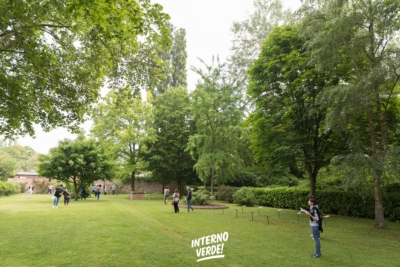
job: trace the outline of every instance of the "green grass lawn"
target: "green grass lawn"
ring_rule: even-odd
[[[250,266],[400,266],[400,224],[387,222],[388,230],[377,230],[373,228],[373,220],[334,216],[327,219],[321,239],[321,249],[323,256],[318,259],[310,258],[315,249],[306,216],[302,215],[299,222],[296,210],[282,210],[279,219],[277,209],[263,207],[259,217],[257,207],[243,208],[230,204],[228,210],[197,210],[189,213],[182,207],[180,213],[175,214],[171,205],[164,205],[162,195],[145,195],[150,200],[130,201],[127,195],[102,195],[99,202],[92,197],[84,201],[71,201],[70,206],[66,209],[61,202],[56,210],[52,208],[52,198],[48,195],[33,195],[30,200],[26,194],[0,198],[0,266],[166,266]],[[228,240],[210,245],[220,245],[220,253],[225,257],[197,262],[196,248],[191,248],[192,240],[225,232],[229,234]],[[263,215],[269,215],[269,224]],[[249,211],[254,211],[254,221]],[[234,209],[239,209],[237,217]]]

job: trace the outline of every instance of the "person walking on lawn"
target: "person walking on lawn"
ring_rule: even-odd
[[[192,193],[191,189],[188,186],[187,188],[187,198],[186,198],[188,210],[187,211],[189,212],[190,208],[193,212],[194,210],[191,205]]]
[[[168,201],[169,193],[169,189],[167,186],[164,190],[164,204],[166,205]]]
[[[59,200],[61,196],[63,193],[63,185],[61,184],[60,183],[59,187],[57,187],[54,193],[54,197],[53,208],[58,208],[58,206]]]
[[[180,194],[178,190],[179,189],[175,189],[175,191],[172,197],[173,197],[173,202],[172,202],[174,206],[174,209],[175,213],[179,213],[179,206],[178,206],[180,198]]]
[[[63,190],[64,200],[64,206],[67,207],[68,207],[71,197],[71,193],[69,192],[68,188],[65,188],[64,192]]]

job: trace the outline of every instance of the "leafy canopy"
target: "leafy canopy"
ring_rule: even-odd
[[[77,199],[79,194],[78,195],[80,189],[89,185],[98,180],[111,180],[113,177],[113,166],[106,155],[103,148],[93,139],[86,139],[81,133],[76,140],[71,140],[67,139],[60,141],[57,147],[51,149],[49,155],[40,155],[39,159],[38,172],[39,175],[67,183],[72,183],[75,191],[75,199]]]
[[[145,88],[155,83],[161,64],[158,51],[169,46],[168,30],[164,25],[169,16],[162,12],[162,7],[157,4],[152,5],[149,0],[140,1],[136,0],[116,1],[101,0],[71,1],[0,1],[1,16],[0,21],[0,102],[0,134],[4,134],[6,138],[22,134],[34,134],[33,123],[39,124],[46,130],[56,127],[68,127],[72,130],[76,130],[83,120],[86,113],[97,99],[99,90],[106,81],[113,84],[125,83],[137,88]]]

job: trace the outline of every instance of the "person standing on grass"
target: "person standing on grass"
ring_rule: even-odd
[[[80,192],[81,194],[81,201],[82,199],[86,200],[86,191],[85,187],[83,187]]]
[[[166,205],[168,201],[169,193],[169,189],[167,186],[164,190],[164,204]]]
[[[112,194],[113,196],[115,193],[115,185],[112,184],[111,186]]]
[[[49,183],[48,188],[47,194],[52,194],[52,190],[53,186],[50,184]]]
[[[64,200],[64,206],[67,207],[68,207],[71,197],[71,193],[69,192],[68,188],[65,188],[64,192],[63,190]]]
[[[54,193],[54,197],[53,208],[58,208],[59,198],[60,200],[60,198],[63,193],[63,185],[61,184],[60,183],[59,187],[56,188]]]
[[[186,197],[187,204],[187,208],[188,206],[187,210],[189,212],[190,208],[193,212],[194,210],[191,205],[192,193],[191,189],[188,186],[187,188],[187,199]]]
[[[97,200],[99,200],[102,190],[102,187],[100,183],[97,188]]]
[[[317,201],[314,197],[310,197],[308,203],[310,207],[310,212],[305,212],[306,215],[310,217],[310,226],[314,241],[316,250],[316,251],[310,256],[314,258],[318,258],[321,256],[320,241],[320,234],[319,225],[320,217],[320,213],[317,207],[316,208]]]
[[[92,189],[93,194],[96,196],[97,196],[97,185],[93,184]]]
[[[180,195],[178,189],[175,189],[175,191],[173,195],[173,201],[174,209],[175,213],[179,213],[179,208],[178,203],[179,205]]]
[[[28,191],[29,193],[29,197],[30,199],[33,192],[34,186],[32,182],[31,185],[30,184]]]
[[[106,185],[103,186],[103,190],[102,190],[104,195],[106,195],[107,194],[106,189]]]

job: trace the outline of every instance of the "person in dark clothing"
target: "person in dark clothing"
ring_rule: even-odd
[[[179,213],[179,208],[178,203],[179,205],[180,195],[178,189],[175,189],[175,191],[173,195],[173,201],[174,209],[175,213]]]
[[[54,197],[53,208],[58,208],[58,206],[59,200],[61,196],[63,193],[63,185],[61,184],[60,183],[59,187],[57,187],[54,193]]]
[[[193,212],[194,210],[191,205],[192,193],[191,189],[188,186],[187,188],[187,199],[186,197],[187,204],[187,208],[188,206],[187,210],[189,212],[190,208]]]
[[[86,200],[86,189],[84,188],[82,188],[80,194],[81,192],[81,201],[82,199]]]

